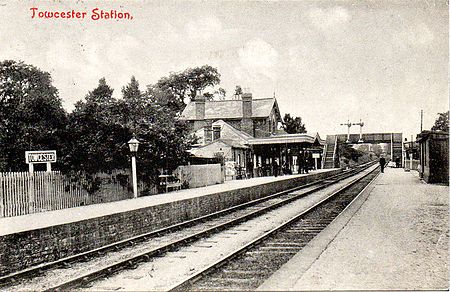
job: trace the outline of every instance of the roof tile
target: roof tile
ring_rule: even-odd
[[[243,117],[242,108],[242,100],[225,100],[221,101],[205,101],[205,119],[239,119]],[[252,118],[260,118],[268,117],[271,112],[275,102],[275,98],[267,98],[263,99],[252,99]],[[181,119],[188,120],[195,120],[195,102],[190,102],[185,108],[181,116]]]

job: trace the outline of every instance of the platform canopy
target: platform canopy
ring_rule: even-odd
[[[306,143],[316,145],[324,145],[325,141],[321,139],[318,133],[304,133],[300,134],[289,134],[277,135],[261,138],[253,138],[248,140],[248,145],[266,145],[287,144],[295,144]]]

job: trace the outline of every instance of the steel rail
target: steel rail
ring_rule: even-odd
[[[351,173],[351,171],[345,171],[343,172],[324,179],[320,179],[309,183],[257,199],[209,214],[155,230],[110,244],[91,250],[70,256],[54,261],[37,265],[12,273],[0,277],[0,287],[13,283],[22,278],[31,277],[35,275],[39,275],[48,270],[62,266],[63,267],[77,262],[84,261],[89,258],[93,258],[97,256],[102,256],[109,252],[116,252],[130,245],[145,241],[152,237],[159,236],[168,233],[219,217],[244,208],[261,203],[286,194],[295,191],[310,187]],[[370,162],[356,167],[357,171],[361,171],[370,165]]]
[[[344,192],[369,175],[379,168],[375,168],[365,175],[350,182],[301,213],[297,215],[280,225],[267,232],[250,242],[225,256],[208,266],[192,275],[188,278],[170,288],[169,291],[188,291],[190,286],[199,280],[218,269],[243,253],[256,246],[264,240],[268,239],[275,234],[293,224],[309,213],[333,199],[340,194]],[[367,187],[366,185],[345,208],[344,211]],[[368,183],[368,185],[375,180],[378,174]]]
[[[62,291],[82,286],[88,283],[102,278],[106,275],[110,275],[124,269],[135,267],[138,263],[148,261],[153,257],[158,256],[169,251],[175,250],[189,243],[234,226],[242,222],[247,221],[271,210],[278,208],[287,204],[304,196],[325,188],[340,181],[356,174],[364,170],[366,168],[353,172],[349,172],[335,180],[331,181],[325,179],[323,184],[302,194],[295,195],[284,200],[232,219],[225,222],[198,232],[173,241],[162,246],[143,252],[132,257],[118,262],[97,270],[93,272],[89,272],[76,277],[56,286],[47,289],[44,291]],[[367,166],[369,167],[374,164]]]
[[[153,231],[99,248],[52,262],[43,264],[1,277],[0,278],[0,285],[4,286],[9,283],[14,283],[18,279],[32,276],[53,268],[69,266],[71,263],[78,262],[97,256],[103,256],[106,252],[118,250],[159,235],[171,232],[194,225],[198,223],[207,221],[250,206],[256,205],[265,201],[285,195],[292,192],[317,185],[320,186],[302,194],[250,213],[246,215],[228,221],[203,231],[169,243],[160,247],[137,255],[124,261],[109,266],[103,269],[90,273],[84,275],[62,285],[48,289],[51,290],[66,289],[63,287],[69,287],[75,283],[80,282],[92,281],[106,273],[110,273],[149,259],[149,258],[163,253],[195,240],[213,232],[217,232],[231,226],[281,206],[301,197],[323,188],[356,174],[373,165],[373,163],[369,163],[360,166],[355,170],[351,170],[309,183],[254,200],[235,206],[210,214]]]

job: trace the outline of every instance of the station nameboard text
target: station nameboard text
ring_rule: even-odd
[[[40,163],[52,163],[56,162],[56,150],[48,150],[44,151],[25,151],[25,159],[27,164]]]

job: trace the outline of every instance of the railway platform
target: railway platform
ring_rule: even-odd
[[[71,208],[31,214],[21,216],[0,218],[0,236],[65,224],[115,214],[121,213],[143,208],[165,204],[173,202],[195,198],[223,192],[235,191],[276,182],[281,182],[301,177],[309,176],[306,174],[299,174],[297,175],[291,175],[274,177],[274,176],[261,177],[243,180],[232,180],[226,181],[222,184],[219,184],[196,188],[180,190],[172,192],[126,200],[83,206]],[[335,169],[320,169],[315,171],[311,171],[310,175],[315,175],[323,173],[333,172]]]
[[[448,186],[427,184],[419,180],[417,171],[404,172],[403,169],[387,168],[385,172],[379,175],[342,214],[317,236],[301,251],[285,264],[257,289],[261,291],[359,290],[448,290],[448,259],[449,217]]]
[[[7,218],[0,218],[0,256],[2,263],[0,267],[0,277],[6,275],[48,263],[90,252],[110,245],[128,241],[151,232],[156,232],[167,227],[206,216],[268,195],[287,190],[312,181],[323,179],[342,172],[339,168],[314,171],[307,175],[303,174],[274,177],[264,177],[246,180],[230,181],[223,184],[184,190],[157,195],[94,205],[85,206]]]

